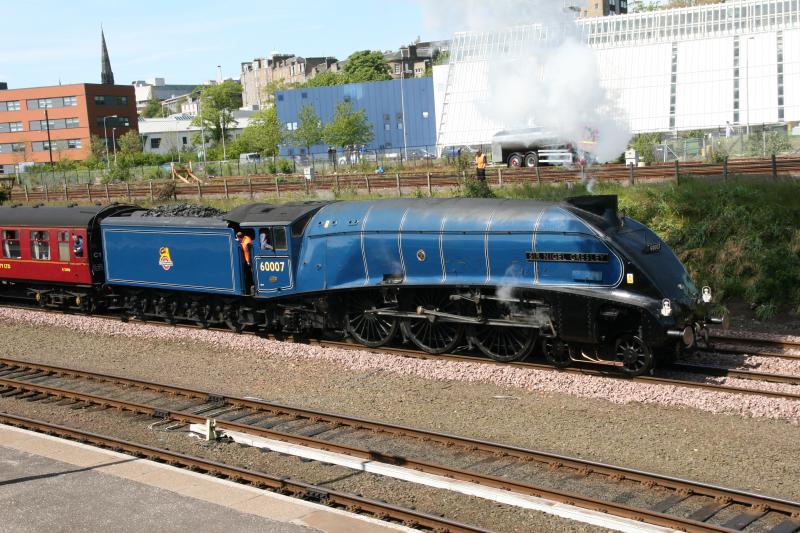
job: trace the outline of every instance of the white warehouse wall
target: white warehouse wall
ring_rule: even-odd
[[[660,131],[669,129],[671,46],[668,42],[628,48],[610,48],[597,50],[598,62],[602,84],[627,114],[631,131]]]
[[[800,29],[788,30],[784,32],[784,98],[785,120],[788,122],[796,122],[800,121]]]
[[[678,59],[677,66],[676,109],[675,126],[678,130],[699,129],[714,127],[724,127],[728,121],[733,123],[734,98],[734,39],[729,37],[704,40],[690,41],[677,43]]]

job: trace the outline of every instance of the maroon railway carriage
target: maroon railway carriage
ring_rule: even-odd
[[[83,311],[92,311],[95,292],[101,289],[104,279],[102,251],[100,245],[100,221],[105,217],[130,209],[130,206],[110,205],[109,206],[29,207],[18,206],[0,207],[0,297],[31,299],[46,307],[74,308]]]

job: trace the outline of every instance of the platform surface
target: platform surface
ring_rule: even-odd
[[[218,532],[284,532],[288,533],[327,532],[393,532],[410,530],[338,510],[137,458],[15,428],[0,425],[0,530],[22,532],[102,531],[107,532],[189,531]]]

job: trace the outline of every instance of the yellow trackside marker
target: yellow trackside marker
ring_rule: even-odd
[[[627,284],[633,284],[634,282],[634,276],[632,273],[628,273],[627,276]]]

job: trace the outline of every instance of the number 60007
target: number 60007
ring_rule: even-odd
[[[283,272],[285,268],[286,264],[285,262],[275,261],[276,262],[265,261],[260,264],[260,271],[267,272]]]

